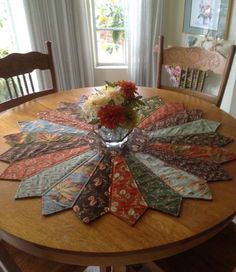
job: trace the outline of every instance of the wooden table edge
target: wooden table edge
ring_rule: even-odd
[[[119,265],[125,265],[134,264],[153,261],[174,255],[183,252],[196,246],[206,241],[211,238],[215,235],[222,230],[232,221],[236,214],[235,212],[223,221],[213,227],[214,228],[209,229],[189,238],[166,245],[142,250],[118,253],[90,253],[67,251],[58,249],[54,249],[42,246],[26,241],[6,232],[1,229],[0,232],[0,238],[9,244],[25,252],[35,256],[44,258],[48,259],[62,263],[77,265],[86,265],[84,266],[93,265],[102,265],[106,266]]]

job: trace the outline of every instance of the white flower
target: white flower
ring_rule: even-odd
[[[90,95],[83,105],[82,109],[83,109],[84,116],[87,121],[91,121],[97,118],[97,115],[100,109],[106,105],[112,102],[116,105],[120,105],[124,103],[125,99],[124,94],[121,92],[119,87],[115,87],[105,86],[99,89],[96,89],[96,93]]]
[[[107,90],[107,95],[110,99],[111,100],[116,104],[114,105],[120,105],[124,103],[125,98],[123,93],[118,90],[121,88],[112,88]]]

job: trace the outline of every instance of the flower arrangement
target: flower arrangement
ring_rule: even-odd
[[[178,65],[165,65],[165,68],[167,72],[170,76],[169,80],[170,80],[173,86],[174,87],[178,87],[180,83],[181,71],[181,67]]]
[[[139,117],[137,112],[138,108],[144,104],[141,100],[142,96],[138,94],[136,85],[132,82],[123,80],[112,83],[106,81],[106,85],[100,89],[95,89],[96,93],[88,96],[83,105],[83,110],[84,116],[87,121],[92,124],[96,124],[100,127],[104,127],[110,129],[115,129],[121,127],[129,130],[135,127],[139,121]]]

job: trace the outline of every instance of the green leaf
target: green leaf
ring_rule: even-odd
[[[146,104],[141,100],[137,100],[137,103],[140,105],[145,106]]]
[[[108,86],[113,87],[117,86],[115,84],[115,83],[110,82],[105,80],[105,82]]]
[[[89,124],[95,124],[99,123],[99,120],[98,119],[94,119],[90,121]]]
[[[119,41],[120,35],[120,31],[116,30],[113,30],[112,35],[112,36],[114,43],[117,43]]]

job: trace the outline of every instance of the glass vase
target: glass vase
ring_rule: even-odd
[[[97,130],[97,133],[101,139],[104,145],[109,148],[122,148],[125,143],[127,142],[129,133],[130,133],[130,130],[120,127],[118,127],[114,129],[109,129],[103,126]]]

